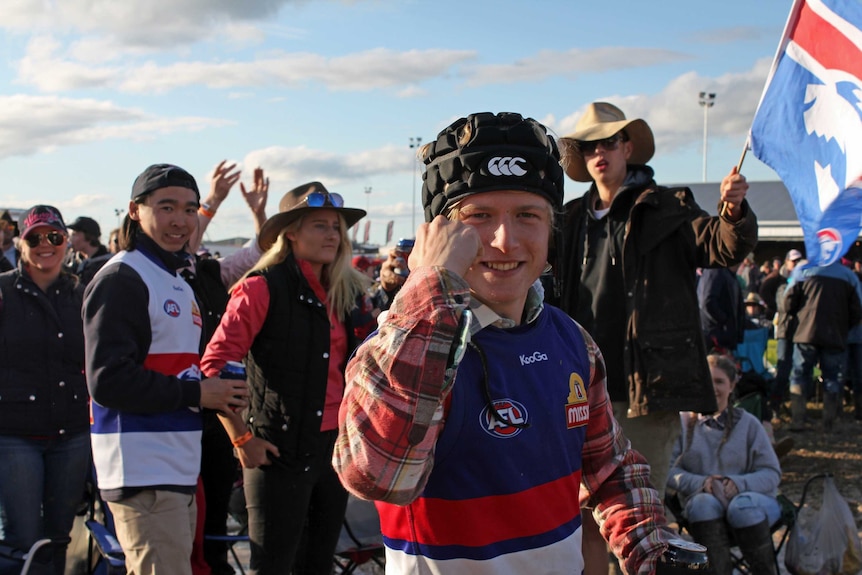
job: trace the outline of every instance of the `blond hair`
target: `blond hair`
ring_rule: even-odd
[[[321,276],[321,283],[327,291],[326,302],[334,314],[340,318],[347,317],[356,306],[357,300],[371,283],[369,278],[352,267],[352,246],[348,237],[346,223],[342,215],[338,214],[339,222],[340,242],[335,260],[331,263],[324,264]],[[253,273],[276,265],[284,261],[292,251],[292,245],[286,234],[298,231],[303,221],[303,215],[280,229],[275,242],[261,257],[255,265],[244,275],[242,279]]]

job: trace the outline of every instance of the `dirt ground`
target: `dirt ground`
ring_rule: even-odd
[[[807,411],[811,424],[810,429],[803,432],[789,432],[789,413],[782,411],[779,418],[773,420],[776,440],[791,436],[795,443],[794,448],[781,459],[782,473],[781,492],[795,503],[799,504],[806,481],[814,475],[825,473],[833,474],[836,487],[847,502],[856,522],[857,533],[862,537],[862,423],[854,421],[852,407],[846,406],[832,433],[825,433],[821,428],[822,403],[809,402]],[[817,509],[821,505],[823,480],[816,480],[811,482],[804,501]],[[782,552],[781,568],[784,568]]]

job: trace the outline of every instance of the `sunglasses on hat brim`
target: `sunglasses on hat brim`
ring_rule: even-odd
[[[329,193],[314,191],[304,197],[301,203],[305,203],[310,207],[322,207],[329,206],[337,208],[341,208],[344,207],[344,201],[342,195],[335,193]]]

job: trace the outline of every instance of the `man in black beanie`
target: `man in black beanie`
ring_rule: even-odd
[[[637,452],[632,451],[612,413],[605,383],[605,366],[600,351],[588,333],[560,310],[544,304],[538,280],[547,268],[556,215],[563,206],[563,175],[556,143],[541,123],[514,113],[480,113],[456,121],[419,152],[426,166],[422,195],[426,222],[419,227],[409,260],[411,272],[378,330],[358,348],[348,365],[333,464],[346,488],[362,498],[376,500],[387,550],[387,573],[487,574],[492,573],[582,573],[584,563],[581,546],[581,505],[590,501],[616,554],[624,559],[629,573],[652,572],[670,537],[658,493],[648,482],[649,467]]]

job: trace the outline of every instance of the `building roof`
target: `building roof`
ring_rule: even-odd
[[[757,181],[749,183],[749,189],[746,197],[752,210],[757,216],[759,227],[759,241],[803,241],[803,233],[787,189],[781,181]],[[705,210],[713,214],[718,213],[719,183],[673,184],[688,186],[692,191],[698,204]]]

